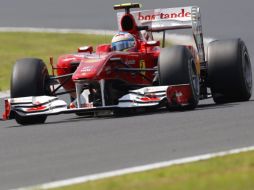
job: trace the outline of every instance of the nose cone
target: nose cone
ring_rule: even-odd
[[[102,69],[105,62],[105,58],[86,58],[81,61],[78,67],[74,73],[72,77],[72,80],[89,79],[93,79],[99,74]]]

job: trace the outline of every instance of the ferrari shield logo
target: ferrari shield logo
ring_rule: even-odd
[[[146,67],[145,61],[144,60],[140,60],[140,61],[139,65],[140,69],[145,69]],[[146,72],[144,71],[139,72],[143,75],[145,75]]]

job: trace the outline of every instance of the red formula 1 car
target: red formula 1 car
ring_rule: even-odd
[[[21,125],[40,123],[44,123],[48,115],[53,115],[66,113],[87,114],[108,110],[116,112],[126,108],[130,109],[158,107],[164,106],[168,108],[193,109],[198,105],[199,100],[209,98],[211,95],[216,103],[222,103],[238,101],[247,101],[251,97],[252,89],[252,80],[251,65],[247,49],[244,43],[241,39],[214,41],[208,45],[207,56],[205,55],[201,22],[200,8],[194,6],[190,7],[168,8],[140,11],[129,11],[133,8],[140,8],[140,4],[131,3],[113,6],[115,10],[126,10],[117,13],[119,32],[113,38],[111,44],[104,44],[97,47],[95,52],[91,46],[79,48],[77,53],[69,54],[60,56],[55,67],[51,58],[53,76],[49,76],[47,68],[41,59],[29,58],[18,60],[14,66],[11,81],[11,97],[5,100],[5,111],[3,115],[4,119],[15,119]],[[169,47],[165,47],[165,31],[176,29],[192,29],[194,39],[196,46],[184,45],[176,45]],[[71,104],[61,100],[57,96],[64,93],[70,93]],[[153,39],[153,32],[163,32],[162,43]],[[58,92],[62,86],[65,92]],[[55,69],[58,75],[53,75]]]

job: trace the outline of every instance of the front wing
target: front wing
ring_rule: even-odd
[[[192,95],[191,88],[189,84],[180,84],[182,85],[162,86],[156,86],[146,87],[136,90],[129,91],[129,93],[120,98],[117,105],[109,106],[103,106],[95,107],[90,103],[85,104],[85,106],[81,108],[70,107],[65,101],[61,100],[57,97],[51,96],[33,96],[29,97],[13,98],[5,99],[5,110],[3,114],[3,120],[14,119],[16,114],[25,117],[39,115],[53,115],[73,113],[77,113],[94,112],[104,110],[110,110],[126,108],[156,107],[165,106],[165,102],[166,103],[173,106],[177,105],[182,106],[188,105],[190,99]]]

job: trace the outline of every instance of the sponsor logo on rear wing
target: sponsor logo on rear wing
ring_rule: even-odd
[[[138,26],[149,26],[149,30],[153,31],[164,30],[176,29],[187,28],[192,28],[192,7],[181,7],[177,8],[164,8],[149,10],[136,11],[132,11],[131,14],[133,15]],[[120,23],[122,16],[126,13],[122,12],[118,12],[117,14],[119,30],[121,28]]]

